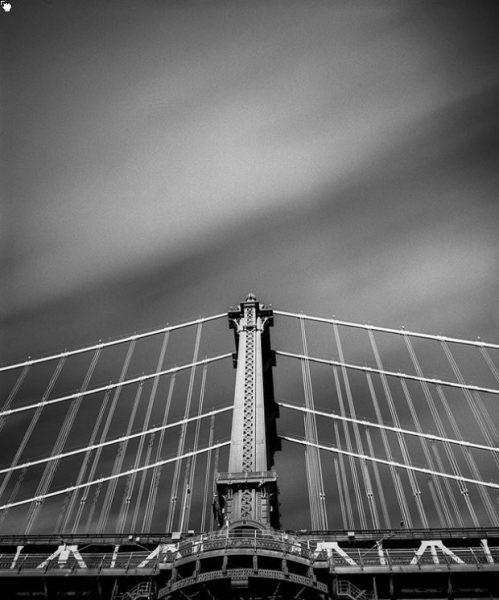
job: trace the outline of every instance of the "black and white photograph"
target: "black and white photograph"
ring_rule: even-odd
[[[1,199],[0,229],[0,600],[499,600],[499,2],[489,0],[3,0],[0,4]]]

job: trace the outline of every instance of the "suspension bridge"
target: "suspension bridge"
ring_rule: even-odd
[[[224,313],[0,366],[3,395],[0,411],[0,572],[1,598],[198,599],[258,599],[499,598],[499,344],[345,321],[271,309],[250,294],[239,306]]]

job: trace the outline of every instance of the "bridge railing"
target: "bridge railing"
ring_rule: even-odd
[[[375,566],[389,568],[396,566],[417,568],[439,564],[449,566],[465,565],[480,568],[487,566],[499,569],[499,548],[492,548],[487,551],[478,547],[466,547],[452,548],[451,554],[441,551],[418,554],[414,549],[383,549],[382,553],[372,550],[366,551],[360,548],[341,550],[342,553],[307,548],[302,544],[280,544],[275,541],[247,538],[229,538],[225,540],[214,540],[206,542],[203,546],[197,544],[183,545],[176,551],[158,551],[154,557],[149,551],[95,553],[83,552],[77,556],[72,555],[61,560],[60,556],[53,558],[41,553],[31,553],[23,555],[7,554],[0,555],[0,573],[8,571],[10,575],[21,574],[29,570],[43,573],[67,570],[127,571],[137,569],[156,570],[162,565],[173,566],[175,562],[203,552],[217,551],[223,553],[229,551],[254,548],[260,550],[287,554],[292,556],[310,559],[314,563],[328,562],[332,567],[350,567],[354,569]]]
[[[440,539],[421,537],[416,541],[410,536],[403,538],[395,532],[385,538],[370,537],[369,543],[351,544],[338,537],[322,536],[315,532],[305,536],[295,535],[282,531],[221,530],[214,532],[191,536],[175,543],[170,539],[147,544],[147,547],[127,548],[114,544],[108,552],[90,550],[88,543],[81,544],[68,543],[50,548],[50,543],[44,553],[28,551],[37,547],[17,545],[17,553],[13,545],[3,547],[5,553],[0,554],[0,572],[22,572],[27,570],[52,571],[63,569],[78,570],[119,570],[171,568],[175,562],[209,554],[222,555],[226,553],[268,554],[308,561],[320,568],[326,563],[332,567],[368,567],[372,566],[389,567],[397,565],[420,567],[433,564],[489,566],[494,565],[499,571],[499,546],[494,536],[488,541],[484,532],[475,531],[475,537],[462,537],[460,541],[454,540],[450,544],[444,536],[445,545]]]

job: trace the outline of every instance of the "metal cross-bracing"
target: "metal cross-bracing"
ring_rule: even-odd
[[[226,313],[9,364],[0,367],[1,387],[5,392],[0,405],[0,572],[3,598],[182,598],[423,598],[496,597],[499,586],[499,431],[499,344],[292,313],[266,307],[251,294],[227,315],[237,343],[235,355],[226,331]]]

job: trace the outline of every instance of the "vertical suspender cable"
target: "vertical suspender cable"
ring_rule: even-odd
[[[64,519],[64,516],[67,511],[68,505],[71,498],[71,492],[67,492],[65,495],[62,507],[61,507],[57,522],[55,528],[55,532],[59,533],[61,530],[62,523]]]
[[[343,454],[339,454],[339,460],[340,472],[343,484],[343,488],[346,500],[346,507],[348,528],[351,529],[355,528],[355,523],[352,510],[352,504],[350,500],[350,495],[347,476],[346,473],[345,463]],[[340,402],[340,411],[342,404],[342,394],[337,370],[337,366],[333,366],[333,374],[338,397]],[[337,448],[338,447],[341,451],[342,447],[338,423],[335,421],[333,425]],[[343,429],[346,436],[345,424],[343,424]],[[359,496],[357,496],[358,501]]]
[[[178,522],[178,531],[183,532],[187,531],[188,526],[187,523],[186,514],[188,510],[188,506],[190,502],[191,490],[189,487],[189,482],[192,465],[192,458],[193,457],[189,456],[186,461],[184,475],[184,479],[182,499],[181,507]],[[189,447],[189,453],[191,450]]]
[[[496,510],[488,492],[489,491],[480,485],[478,490],[486,510],[491,521],[494,526],[499,526],[499,520]],[[462,435],[448,404],[448,403],[441,386],[437,386],[438,392],[447,414],[455,435],[460,439],[462,439]],[[461,447],[465,458],[468,465],[473,474],[476,479],[482,479],[481,475],[469,448]]]
[[[318,448],[310,447],[311,471],[312,490],[315,496],[314,503],[316,507],[317,529],[324,530],[328,529],[326,505],[320,452]],[[301,363],[306,405],[310,410],[315,411],[312,387],[309,361],[305,358]],[[318,443],[318,435],[315,414],[311,413],[307,413],[304,418],[305,420],[305,432],[308,440],[316,444]],[[303,352],[305,356],[308,356],[308,349],[306,336],[304,319],[300,318]]]
[[[208,365],[203,366],[201,387],[199,396],[198,417],[196,424],[194,442],[194,452],[197,452],[198,448],[201,423],[201,418],[202,413],[205,390]],[[195,453],[191,459],[190,475],[188,485],[190,491],[188,501],[185,512],[185,523],[187,528],[189,527],[190,515],[193,493],[194,495],[194,488],[196,464],[197,455]]]
[[[218,472],[219,456],[219,452],[220,448],[218,446],[215,451],[214,465],[213,476],[212,484],[213,498],[215,498],[217,491],[216,480]],[[210,519],[210,531],[214,531],[214,511],[212,509]]]
[[[120,385],[115,390],[107,416],[100,437],[100,442],[105,441],[112,421],[122,388]],[[136,340],[133,340],[130,344],[123,364],[118,383],[122,383],[125,379],[136,344]],[[89,480],[93,479],[97,468],[102,451],[102,447],[99,447],[95,453],[89,475]],[[90,527],[95,509],[97,500],[100,494],[102,485],[100,483],[95,494],[90,512],[87,519],[87,530]]]
[[[110,393],[109,389],[105,394],[99,410],[98,416],[93,428],[91,437],[89,441],[89,445],[94,444],[109,401]],[[86,501],[90,490],[89,488],[85,488],[81,497],[77,513],[74,520],[71,530],[73,534],[77,532],[82,515],[86,505]],[[69,526],[78,496],[78,489],[72,495],[69,505],[62,527],[62,531],[65,532]],[[90,461],[91,451],[87,450],[82,461],[76,481],[76,485],[81,485]]]
[[[8,499],[8,504],[13,503],[15,500],[27,472],[27,468],[24,468],[19,475],[16,483],[14,486]],[[10,509],[6,509],[0,511],[0,527],[1,527],[8,514]]]
[[[414,473],[410,471],[408,473],[413,491],[416,504],[421,522],[423,528],[427,529],[429,526],[426,514],[423,503],[422,504],[421,492],[414,474]],[[401,379],[401,384],[403,388],[404,393],[409,406],[412,406],[412,399],[410,395],[409,390],[403,379]],[[398,419],[395,425],[400,426]],[[408,464],[407,460],[405,464]],[[408,460],[408,453],[407,458]],[[405,443],[404,446],[405,449]]]
[[[474,397],[469,390],[463,387],[462,390],[469,407],[470,408],[487,443],[490,447],[494,445],[494,441],[488,430],[488,422],[494,423],[488,414],[484,405],[481,407],[485,413],[481,413]],[[499,520],[495,508],[490,498],[489,490],[485,489],[479,485],[479,492],[490,519],[497,527]],[[460,384],[465,385],[465,381],[448,345],[443,339],[440,343],[455,375]],[[468,464],[476,478],[480,478],[480,474],[477,465],[469,451],[464,453]],[[496,453],[491,452],[497,467],[499,467],[499,458]],[[442,400],[443,393],[439,390],[439,394]]]
[[[398,416],[387,379],[384,374],[380,374],[382,384],[393,422],[395,426],[400,427]],[[376,363],[379,370],[383,370],[383,365],[374,335],[372,330],[369,330],[368,333]],[[404,439],[400,433],[397,433],[397,438],[404,462],[407,466],[411,464],[406,444]],[[421,494],[415,474],[410,470],[408,470],[408,477],[415,500]],[[406,500],[403,485],[401,485],[401,490],[409,521],[408,525],[412,528],[412,519],[410,513],[409,507]]]
[[[493,440],[498,441],[499,439],[499,432],[495,424],[494,419],[490,415],[478,391],[473,391],[473,397],[476,403],[477,408],[481,413],[483,422],[487,424],[490,430]]]
[[[174,520],[180,474],[182,459],[175,461],[175,466],[171,492],[169,509],[166,526],[166,531],[172,531]],[[189,415],[193,391],[196,368],[194,365],[191,369],[184,418],[187,418]],[[187,428],[187,424],[182,424],[178,443],[177,456],[181,456],[184,452],[185,440]],[[197,362],[202,328],[202,323],[199,323],[197,327],[194,351],[192,362]]]
[[[151,478],[149,485],[150,492],[147,497],[146,506],[144,511],[141,532],[151,532],[151,525],[159,486],[161,470],[154,469]],[[153,450],[156,434],[153,434],[150,441],[151,455]],[[143,491],[143,482],[145,485],[145,480],[141,478],[141,484],[139,489],[140,493],[140,497],[142,497]],[[136,502],[136,510],[133,515],[138,514],[140,503]],[[130,489],[134,489],[132,484]]]
[[[362,529],[367,529],[367,522],[361,494],[360,485],[355,460],[352,456],[349,456],[349,461],[358,511]],[[337,392],[341,416],[346,416],[346,412],[344,407],[343,396],[338,376],[336,366],[333,371]],[[344,420],[342,423],[347,449],[349,452],[353,452],[353,448],[347,423]]]
[[[2,408],[2,412],[8,410],[17,394],[29,371],[31,366],[29,364],[24,366],[9,394]],[[20,474],[14,487],[9,497],[8,504],[14,501],[16,497],[26,473],[26,469],[23,469]],[[2,525],[9,511],[7,508],[6,510],[0,511],[0,526]],[[8,417],[0,418],[0,431],[2,430]],[[7,474],[2,485],[1,497],[10,477],[6,480]]]
[[[310,450],[316,449],[310,446],[304,448],[305,456],[305,463],[307,482],[307,488],[309,497],[311,524],[311,529],[316,530],[320,529],[318,522],[318,512],[319,510],[317,501],[318,495],[318,490],[316,485],[316,481],[314,477],[315,473],[312,457]],[[308,391],[304,366],[304,361],[301,361],[301,368],[304,390],[305,401],[308,407],[309,400],[308,397]],[[309,441],[311,436],[309,424],[308,414],[304,414],[303,419],[304,425],[305,439]]]
[[[9,394],[3,406],[2,407],[1,412],[7,411],[10,407],[13,401],[26,377],[30,369],[30,364],[24,366]],[[2,430],[8,417],[0,418],[0,431]]]
[[[82,398],[78,397],[73,401],[69,407],[64,421],[51,452],[52,456],[59,454],[62,450],[67,440],[70,431],[82,402]],[[55,460],[47,463],[36,492],[37,496],[45,494],[48,490],[54,477],[59,461]],[[82,385],[80,391],[85,392],[88,387],[98,361],[101,351],[99,347],[95,352],[93,356]],[[41,502],[35,502],[30,505],[25,533],[27,535],[29,534],[41,507]],[[65,513],[65,510],[60,513]]]
[[[446,397],[441,386],[437,386],[437,391],[456,439],[462,439],[461,431],[448,404]],[[466,484],[462,480],[458,482],[460,491],[464,499],[473,522],[473,526],[478,528],[480,524],[473,505],[469,496],[469,492]],[[464,456],[470,466],[470,460],[471,456],[468,448],[461,447]],[[456,460],[454,472],[461,477],[462,475],[459,465]],[[487,499],[488,501],[488,496],[484,496],[481,494],[486,510],[488,510]],[[494,522],[493,512],[489,513],[489,517],[491,517],[491,521]],[[481,491],[483,488],[479,485]]]
[[[97,525],[97,533],[102,533],[106,526],[118,483],[118,479],[109,480]],[[137,387],[137,388],[125,435],[127,436],[131,433],[137,412],[143,389],[143,381]],[[128,440],[119,443],[112,470],[113,475],[121,471],[125,457],[128,444]],[[119,523],[122,519],[125,508],[122,502],[118,516]],[[131,491],[127,489],[123,495],[123,501],[126,505],[126,499]],[[118,532],[120,532],[118,525]]]
[[[459,526],[464,528],[464,521],[458,503],[455,498],[449,481],[445,482],[446,487],[450,493],[449,494],[453,510],[453,514],[456,518]],[[446,454],[454,474],[461,475],[460,469],[451,446],[448,442],[443,442]],[[441,433],[445,435],[446,433],[438,411],[435,411],[435,416],[434,418]],[[442,462],[436,445],[433,445],[433,450],[440,470],[443,471],[444,467]],[[461,493],[463,493],[463,482],[458,481],[457,484]]]
[[[100,482],[97,484],[95,492],[94,492],[89,513],[87,517],[85,528],[86,533],[91,533],[91,528],[93,521],[93,519],[98,501],[101,492],[102,486],[102,482]]]
[[[486,441],[489,446],[494,446],[494,442],[488,430],[488,422],[493,422],[489,415],[487,413],[485,420],[484,418],[478,409],[474,398],[469,390],[463,387],[462,390],[469,407],[473,414]],[[446,341],[440,341],[441,345],[455,375],[459,383],[465,387],[466,383]],[[499,457],[496,453],[492,452],[496,466],[499,466]]]
[[[373,491],[369,472],[366,461],[361,459],[360,463],[364,486],[365,491],[373,525],[376,530],[380,527],[378,513]],[[351,417],[356,418],[356,413],[351,390],[348,374],[346,368],[342,365],[341,370]],[[340,361],[344,363],[345,359],[338,327],[335,323],[333,328]],[[354,422],[353,429],[358,453],[365,455],[358,424]],[[361,512],[365,522],[366,520],[364,511]],[[366,526],[362,525],[363,528],[367,528],[367,521]]]
[[[307,488],[309,496],[310,513],[311,521],[311,530],[319,530],[318,520],[317,491],[314,486],[316,481],[313,478],[313,466],[309,451],[308,451],[311,446],[306,446],[304,450],[305,454],[305,466],[307,481]],[[304,415],[305,438],[308,442],[308,432],[306,420],[306,415]]]
[[[475,394],[475,398],[480,409],[486,421],[489,425],[494,439],[499,441],[499,433],[493,419],[491,419],[481,398],[477,392]],[[489,354],[485,348],[480,348],[480,351],[483,357],[492,373],[496,381],[499,383],[499,371],[496,367],[491,358]]]
[[[133,519],[130,530],[135,531],[137,521],[141,506],[141,498],[142,498],[145,486],[145,477],[141,477],[139,487],[137,498],[135,505]],[[147,447],[145,458],[145,463],[146,465],[150,463],[154,443],[155,441],[155,434],[152,434],[149,440]],[[143,518],[143,522],[148,518],[148,514],[144,513]],[[146,531],[144,528],[142,531]],[[144,473],[145,471],[141,472]]]
[[[490,355],[486,349],[482,347],[481,349],[480,347],[480,352],[482,356],[492,373],[496,381],[499,383],[499,371],[495,365]]]
[[[439,520],[439,525],[444,528],[448,523],[445,516],[443,510],[447,513],[449,512],[443,491],[438,477],[432,476],[433,484],[429,489]],[[423,433],[423,431],[418,417],[407,385],[404,379],[399,380],[411,414],[415,429],[419,433]],[[427,464],[430,469],[436,471],[434,464],[426,438],[419,437],[420,444]],[[437,494],[434,493],[436,488]],[[442,509],[442,504],[445,507]]]
[[[454,527],[454,515],[458,516],[458,512],[457,505],[452,488],[448,479],[444,479],[444,485],[453,509],[452,512],[448,509],[444,494],[440,485],[436,480],[434,486],[440,497],[447,521],[447,526]],[[441,420],[427,382],[421,380],[421,387],[431,414],[439,433],[442,437],[446,437],[446,433]],[[423,378],[423,372],[413,347],[409,336],[404,334],[404,339],[414,367],[418,376]],[[443,471],[443,466],[438,449],[433,443],[431,446],[437,462],[437,467]],[[452,453],[452,449],[446,447],[445,449],[448,456]],[[430,466],[434,463],[430,460],[429,464]]]
[[[307,487],[309,495],[311,526],[312,530],[316,530],[321,529],[319,523],[319,505],[318,500],[319,492],[317,480],[317,471],[315,465],[314,457],[317,453],[317,449],[312,447],[307,447],[305,450],[306,474],[307,478]],[[306,363],[306,358],[300,362],[301,369],[305,403],[308,408],[310,408],[309,386],[309,382],[307,378]],[[311,414],[304,414],[304,425],[305,439],[309,441],[313,441],[313,436],[311,424]],[[306,355],[304,343],[303,330],[303,320],[300,319],[300,323],[302,338],[303,353]],[[312,449],[316,452],[311,452]]]
[[[460,526],[462,522],[462,517],[460,513],[456,499],[449,480],[445,477],[444,484],[451,504],[453,516],[449,516],[452,524],[451,527],[454,527],[454,515],[457,519]],[[433,441],[431,445],[437,466],[437,470],[441,472],[445,472],[445,468],[437,446]],[[447,448],[446,451],[447,454]]]
[[[44,406],[42,405],[38,407],[33,415],[29,425],[12,461],[11,467],[16,466],[29,440],[34,429],[37,424],[43,410]],[[46,401],[49,397],[60,373],[64,365],[66,358],[62,357],[58,362],[42,398],[42,402]],[[6,488],[10,480],[11,474],[13,472],[7,472],[0,486],[0,498],[4,493]]]
[[[159,383],[159,375],[153,379],[153,384],[151,390],[143,424],[144,429],[148,429]],[[139,510],[142,503],[142,497],[146,478],[148,474],[147,471],[142,471],[139,486],[139,492],[136,500],[132,524],[133,531],[136,525]],[[169,332],[167,331],[164,335],[156,367],[156,372],[162,371],[164,365],[164,361],[169,340]],[[145,437],[140,437],[135,461],[138,466],[142,457],[145,441]],[[135,485],[136,478],[136,474],[134,473],[131,480],[131,489],[130,494],[133,495],[133,489]],[[155,478],[153,474],[151,482]]]
[[[391,528],[391,524],[388,510],[383,486],[381,482],[381,479],[377,462],[373,462],[372,464],[377,488],[380,499],[385,528]],[[369,427],[366,427],[366,437],[370,456],[375,456],[374,449],[372,441]]]
[[[207,458],[205,474],[204,490],[202,510],[200,531],[205,532],[206,516],[207,511],[209,508],[208,496],[209,492],[209,485],[211,466],[212,450],[210,449],[207,454]],[[210,425],[208,446],[211,447],[213,444],[213,439],[215,419],[215,415],[210,416]]]
[[[340,503],[340,508],[342,520],[343,529],[347,530],[349,528],[348,523],[346,512],[346,506],[340,470],[339,467],[338,456],[334,455],[333,462],[336,480],[338,492],[338,496]]]
[[[144,532],[150,531],[152,519],[155,507],[162,469],[161,465],[153,468],[153,473],[151,478],[145,513],[142,528]],[[174,373],[170,380],[169,388],[164,410],[162,425],[165,426],[168,421],[170,407],[177,374]],[[157,444],[155,462],[160,462],[166,430],[162,429],[159,436],[159,440]],[[132,527],[134,530],[137,521],[140,502],[141,501],[137,500],[133,518]],[[137,457],[136,463],[138,467],[139,461]]]
[[[131,502],[132,482],[132,474],[127,476],[125,484],[125,489],[122,495],[121,506],[118,515],[117,521],[116,532],[120,534],[124,531],[130,507]]]
[[[402,518],[405,524],[410,526],[411,520],[407,510],[407,506],[399,473],[393,465],[389,466]],[[366,373],[367,380],[371,398],[378,423],[384,424],[376,394],[370,373]],[[388,438],[386,434],[386,430],[381,429],[380,432],[383,445],[388,461],[394,461]]]
[[[345,507],[345,503],[342,484],[341,477],[339,470],[338,457],[334,455],[333,462],[338,492],[338,496],[340,504],[340,509],[342,521],[343,529],[347,530],[348,526]]]

